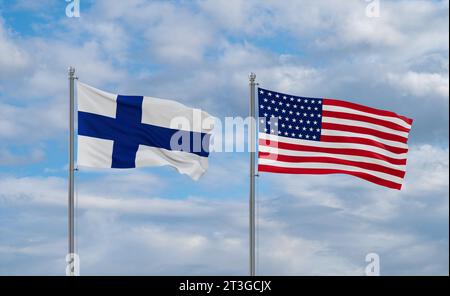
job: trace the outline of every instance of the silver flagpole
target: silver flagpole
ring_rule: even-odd
[[[68,71],[69,77],[69,90],[70,104],[69,111],[70,109],[69,120],[69,168],[68,201],[68,238],[69,262],[69,275],[74,277],[75,273],[75,243],[74,230],[75,226],[74,219],[75,219],[74,212],[74,149],[74,80],[76,79],[75,74],[75,68],[69,67]]]
[[[254,73],[250,73],[249,76],[250,98],[250,141],[249,145],[250,149],[250,192],[249,203],[250,231],[249,236],[250,244],[249,242],[250,250],[250,276],[255,276],[255,152],[256,148],[255,141],[256,136],[255,133],[255,89],[255,82],[256,76]]]

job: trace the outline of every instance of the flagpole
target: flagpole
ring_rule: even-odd
[[[69,174],[68,195],[68,248],[70,261],[68,263],[70,267],[69,273],[70,277],[75,275],[75,263],[74,265],[75,243],[74,230],[75,226],[74,219],[75,219],[74,212],[75,208],[74,203],[74,82],[76,78],[75,75],[75,68],[69,67],[68,71],[69,77],[69,101],[70,105],[69,110],[69,160],[68,172]]]
[[[255,82],[256,76],[254,73],[250,73],[249,76],[250,100],[250,141],[249,145],[250,151],[250,171],[249,210],[249,214],[250,222],[249,220],[250,231],[249,236],[250,258],[250,276],[255,276],[255,213],[255,147],[255,137],[256,139],[255,130],[255,87],[256,83]]]

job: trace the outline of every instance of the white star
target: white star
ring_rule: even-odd
[[[262,90],[260,90],[260,94],[264,94],[264,91]]]
[[[307,113],[303,113],[303,116],[306,117],[307,115]]]
[[[266,132],[269,130],[266,128],[263,130]]]
[[[269,117],[274,118],[275,116],[273,114]]]
[[[302,138],[304,136],[301,134],[299,134],[299,138]]]
[[[272,96],[272,93],[270,92],[269,91],[268,96]]]
[[[279,104],[281,106],[284,104],[280,101]]]
[[[264,105],[260,105],[260,108],[263,109],[264,109]]]
[[[306,131],[306,127],[303,127],[302,130],[305,131]]]
[[[307,120],[307,124],[310,124],[310,122],[311,121]]]
[[[264,98],[264,102],[267,102],[269,100],[266,98]]]
[[[319,114],[316,116],[320,118],[322,116]]]
[[[314,134],[313,139],[316,139],[316,136]]]
[[[306,103],[309,101],[306,99],[303,101]]]
[[[312,113],[311,112],[310,117],[314,117],[314,114]]]
[[[271,103],[274,104],[275,104],[275,100],[271,100]]]
[[[294,104],[293,107],[296,108],[297,108],[297,105]]]
[[[287,136],[288,134],[288,132],[283,133]]]
[[[294,98],[292,97],[291,96],[290,101],[294,101]]]
[[[303,110],[304,108],[303,104],[300,108]]]
[[[296,119],[294,118],[291,120],[294,122],[296,122]]]
[[[268,114],[266,113],[264,113],[264,117],[267,117]]]
[[[281,134],[281,131],[278,131],[278,134]]]
[[[292,116],[293,112],[294,111],[289,111],[289,115],[290,113]]]
[[[263,123],[264,123],[264,119],[261,119],[260,122]]]
[[[289,117],[285,117],[285,120],[288,121],[289,121]]]
[[[304,136],[307,138],[309,138],[309,135]]]
[[[283,129],[285,126],[285,124],[282,124]]]
[[[301,119],[298,121],[301,123],[303,123],[303,120]]]
[[[271,106],[269,106],[268,105],[267,110],[271,110]]]
[[[297,102],[301,102],[301,99],[297,99]]]
[[[311,103],[314,104],[315,102],[315,100],[312,100]]]
[[[319,109],[316,107],[314,107],[314,110],[317,111]]]
[[[277,108],[274,109],[277,113],[279,109]]]
[[[313,128],[309,128],[309,129],[312,133],[313,129]]]
[[[316,131],[319,132],[320,132],[320,128],[317,128]]]
[[[295,133],[290,134],[294,137],[295,137]]]
[[[289,107],[291,105],[288,103],[286,103],[286,106]]]
[[[299,116],[301,114],[298,112],[296,112],[296,115]]]
[[[289,125],[288,128],[291,129],[292,129],[292,125]]]
[[[318,104],[322,104],[322,101],[320,100],[319,99]]]
[[[317,121],[314,121],[314,125],[317,125]]]
[[[279,98],[279,94],[276,94],[276,98]]]
[[[283,96],[283,99],[286,100],[288,98],[285,96]]]
[[[282,113],[286,113],[286,110],[284,109],[283,108]]]
[[[296,126],[295,129],[298,130],[299,130],[299,126]]]
[[[311,110],[311,107],[309,106],[306,108],[309,110]]]

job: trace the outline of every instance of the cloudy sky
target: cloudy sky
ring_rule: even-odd
[[[405,183],[401,191],[387,189],[350,176],[295,176],[262,174],[257,181],[258,205],[257,273],[267,275],[364,275],[366,253],[379,253],[383,275],[449,274],[449,1],[379,1],[379,15],[367,14],[367,0],[322,1],[276,0],[144,1],[81,0],[81,18],[67,18],[65,0],[18,1],[0,0],[0,275],[64,275],[67,246],[67,144],[68,121],[67,67],[73,64],[81,81],[113,93],[136,94],[175,99],[190,106],[202,108],[215,116],[245,116],[248,112],[248,73],[254,71],[261,87],[304,96],[338,98],[396,112],[414,119]],[[81,261],[81,273],[85,275],[246,275],[248,271],[248,156],[243,153],[215,153],[210,156],[210,169],[200,181],[195,182],[169,168],[152,168],[127,171],[78,171],[77,176],[77,248]]]

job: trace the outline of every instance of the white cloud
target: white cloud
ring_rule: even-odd
[[[264,8],[264,3],[257,1],[229,0],[218,0],[214,1],[196,1],[203,14],[207,17],[210,24],[214,24],[221,30],[236,33],[255,34],[265,34],[269,28],[272,21],[273,17],[268,9]]]
[[[261,244],[263,246],[258,250],[261,260],[260,264],[261,275],[290,275],[294,274],[313,275],[362,275],[363,268],[362,259],[360,264],[353,262],[347,258],[340,256],[335,252],[325,243],[318,241],[305,239],[282,233],[269,238],[267,234]],[[279,234],[279,229],[275,231]]]
[[[0,165],[4,166],[21,165],[28,165],[33,163],[38,162],[44,159],[45,155],[44,151],[42,149],[38,148],[31,149],[27,154],[18,154],[11,151],[5,148],[0,147]]]
[[[125,27],[135,31],[141,37],[141,41],[146,41],[144,47],[147,54],[152,54],[152,59],[165,64],[189,64],[195,62],[201,62],[207,48],[214,45],[216,41],[213,37],[214,29],[206,20],[203,15],[194,13],[189,6],[184,4],[180,5],[174,3],[162,1],[155,1],[149,2],[137,0],[133,1],[128,1],[126,5],[119,3],[112,4],[110,1],[96,1],[94,7],[87,13],[93,20],[95,15],[102,18],[94,21],[95,25],[94,29],[87,24],[85,28],[101,38],[103,33],[98,29],[104,28],[105,24],[104,19],[113,20]],[[117,36],[105,35],[109,40],[113,39],[122,44],[126,44],[129,39],[124,33],[124,29],[120,26],[114,25],[114,31],[120,31],[122,39],[118,40]]]
[[[4,22],[0,15],[0,90],[2,90],[5,86],[3,82],[7,77],[14,76],[23,71],[28,67],[30,63],[30,59],[28,53],[18,46],[15,42],[10,35],[11,35],[4,26]]]
[[[76,75],[83,81],[87,81],[94,85],[103,85],[109,83],[117,83],[123,80],[124,74],[121,70],[113,66],[111,61],[103,57],[98,43],[88,41],[80,45],[71,44],[67,42],[52,40],[46,40],[42,38],[28,38],[14,44],[7,40],[0,42],[0,90],[2,90],[0,97],[0,138],[4,140],[13,140],[17,143],[29,143],[60,136],[60,132],[65,130],[68,125],[68,97],[67,68],[72,65],[78,69]],[[2,27],[0,22],[0,38],[2,38]],[[32,63],[34,67],[28,68],[24,68]],[[13,51],[3,54],[2,50]],[[20,71],[21,75],[15,75]],[[39,126],[39,132],[35,131]]]
[[[201,62],[208,47],[215,42],[211,33],[208,29],[208,23],[199,17],[189,13],[185,13],[175,10],[165,15],[158,24],[147,29],[145,35],[148,39],[148,47],[149,51],[154,53],[155,57],[161,62],[166,64],[177,63]]]
[[[434,147],[428,144],[425,144],[417,147],[413,147],[409,153],[407,166],[409,172],[406,176],[405,190],[407,190],[409,194],[413,194],[418,197],[421,196],[427,196],[422,192],[432,191],[443,192],[448,191],[449,181],[449,151],[448,147],[444,148]]]
[[[401,89],[404,93],[422,97],[427,96],[435,97],[435,96],[448,99],[449,95],[449,78],[448,74],[429,73],[419,73],[411,71],[406,72],[408,73],[396,74],[389,74],[387,75],[389,82],[395,87]]]
[[[448,28],[443,24],[448,23],[447,8],[441,3],[422,1],[406,1],[380,2],[380,17],[371,18],[366,15],[367,2],[358,0],[350,1],[316,1],[312,2],[292,0],[293,1],[270,1],[268,6],[272,9],[275,16],[283,15],[274,19],[273,26],[281,27],[297,35],[311,37],[317,46],[337,49],[351,47],[354,51],[359,49],[366,51],[368,47],[379,50],[385,48],[392,49],[401,47],[403,56],[408,52],[415,52],[442,49],[448,49]],[[427,26],[419,25],[417,25],[427,23]]]
[[[124,73],[119,69],[113,66],[111,62],[102,56],[98,43],[94,41],[88,41],[78,46],[67,42],[53,41],[51,42],[38,39],[36,40],[30,40],[26,45],[32,47],[37,66],[31,74],[29,80],[26,80],[26,84],[29,89],[23,90],[18,94],[28,95],[32,92],[40,97],[49,96],[53,98],[57,95],[59,100],[66,100],[67,96],[67,70],[69,66],[74,66],[77,70],[76,75],[83,81],[87,81],[94,85],[102,85],[108,83],[116,83],[124,77]]]
[[[59,132],[65,129],[67,120],[64,113],[61,112],[62,106],[66,105],[51,101],[47,103],[30,104],[29,106],[21,107],[8,104],[0,103],[0,137],[4,142],[1,144],[7,144],[7,140],[14,140],[13,144],[27,143],[27,144],[58,135]],[[39,126],[39,132],[36,131]]]

